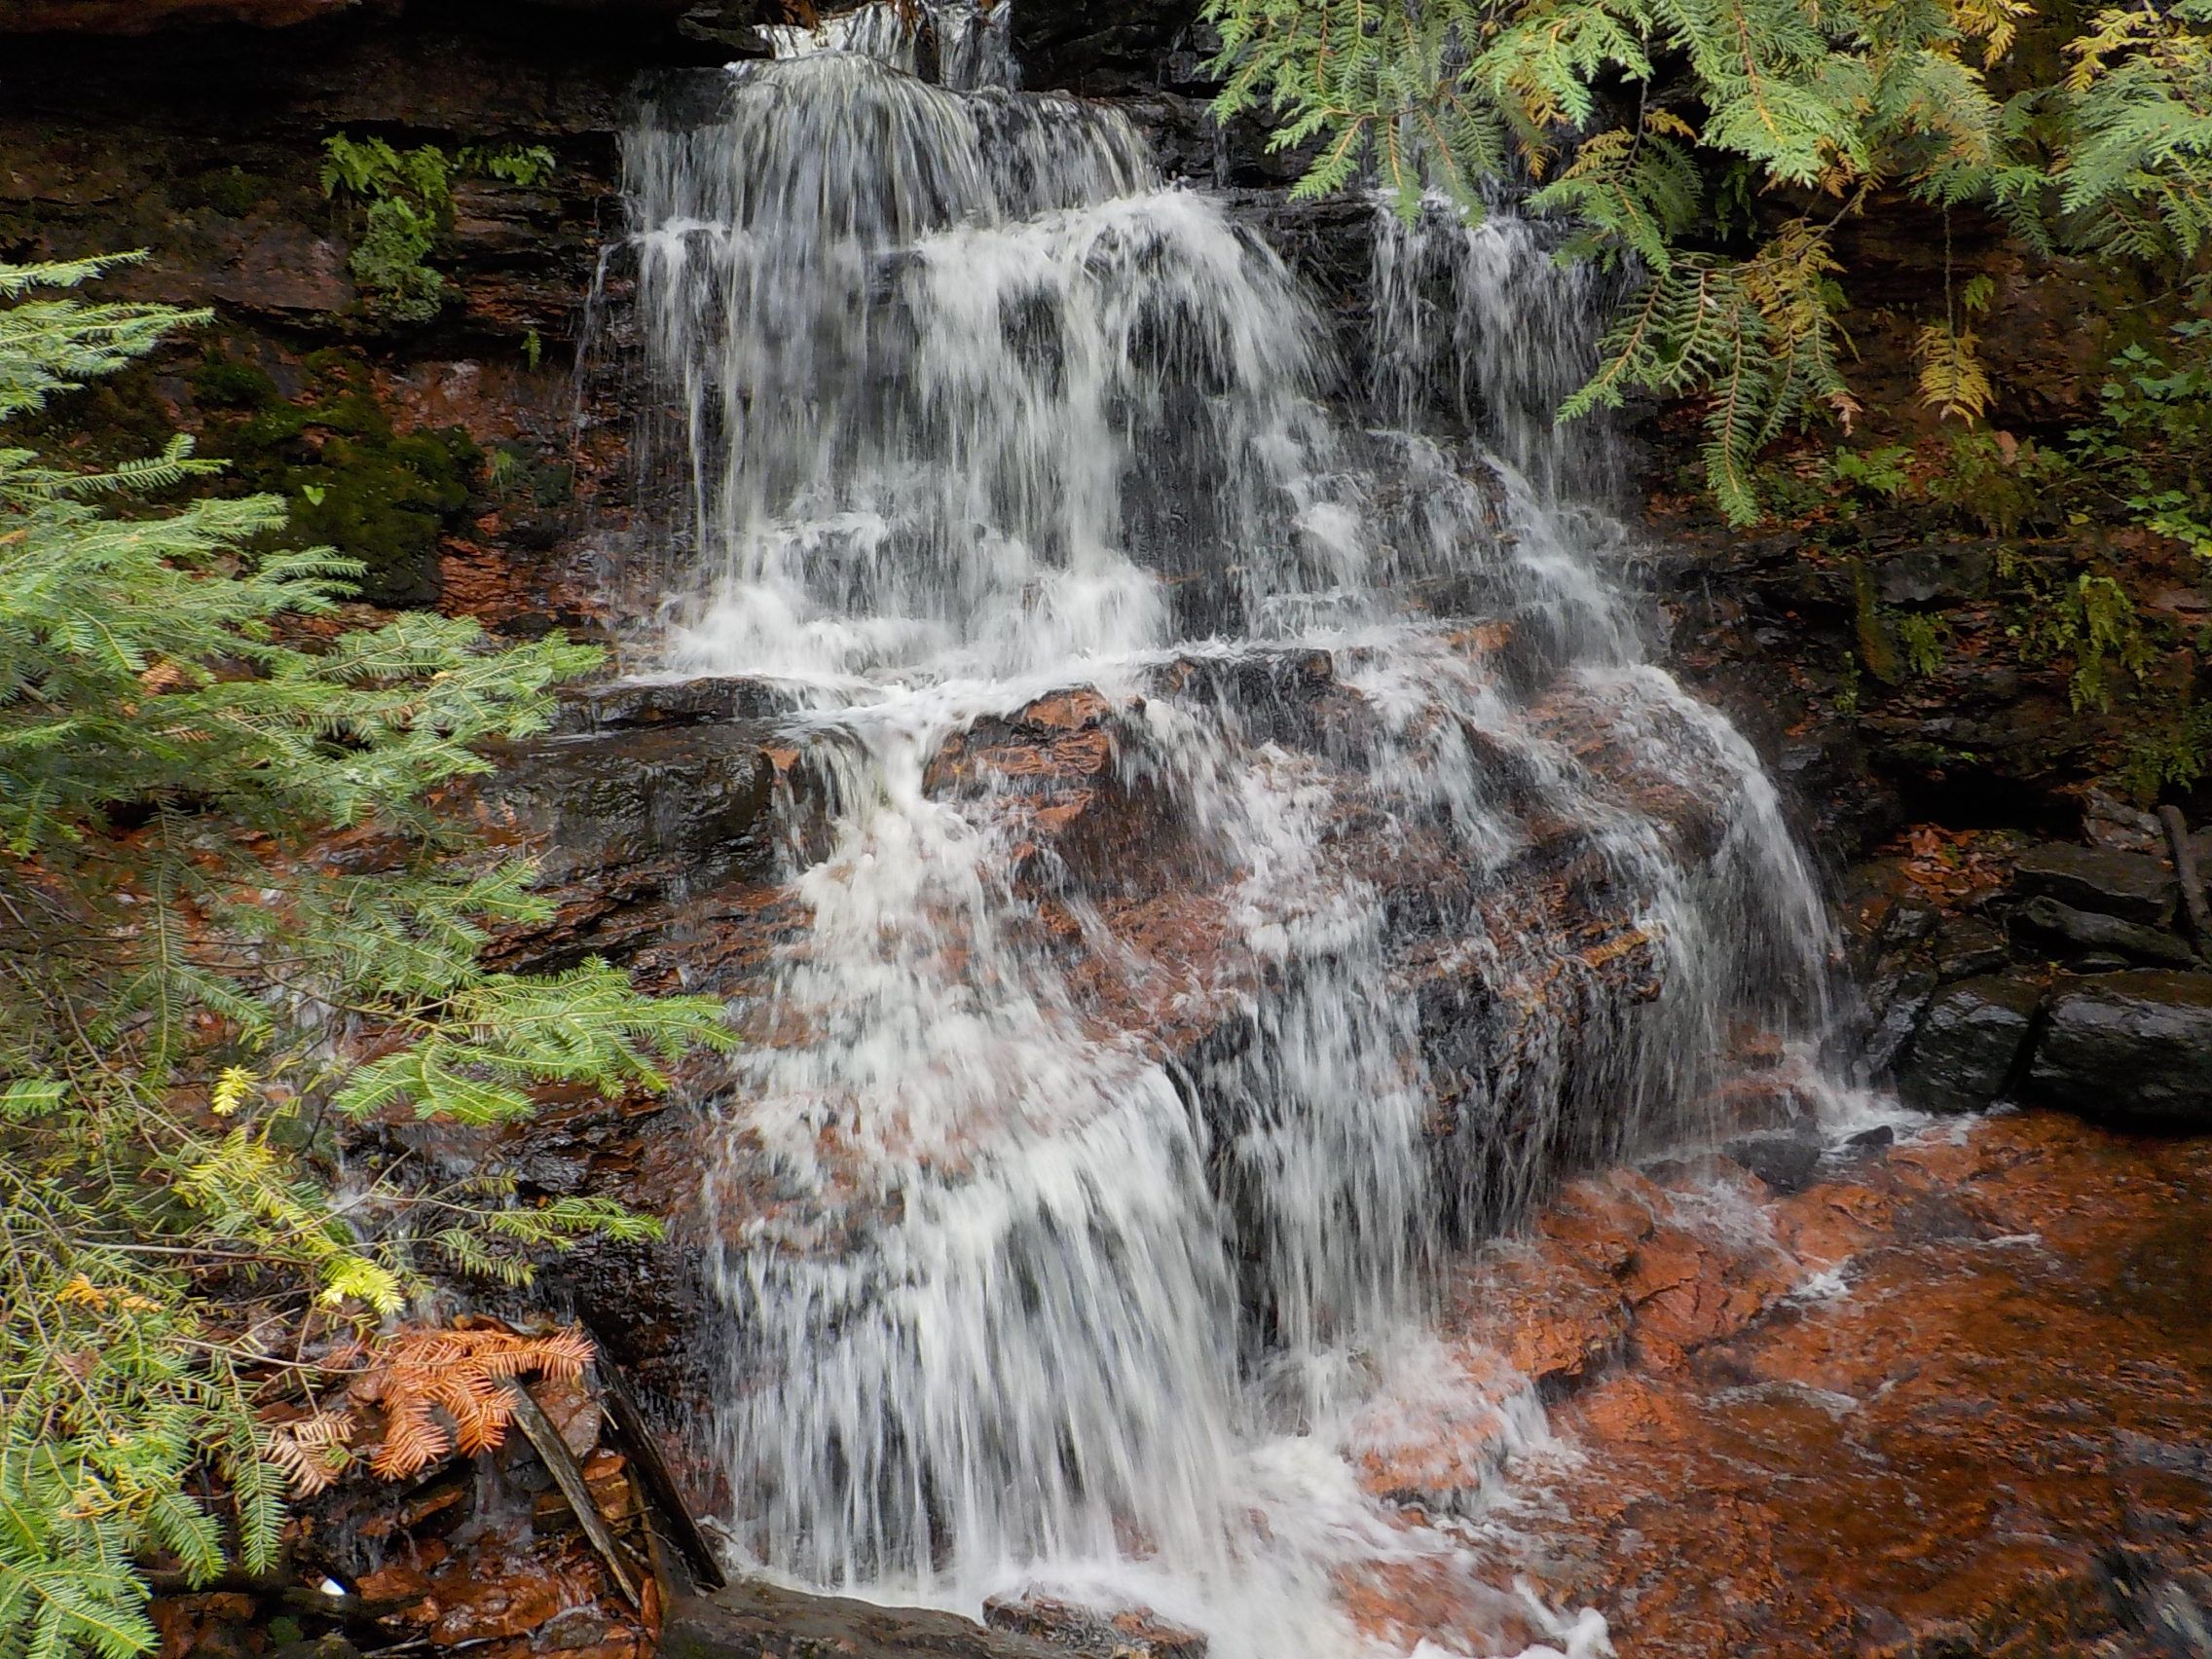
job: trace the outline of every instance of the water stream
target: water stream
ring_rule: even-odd
[[[1552,262],[1546,231],[1501,210],[1472,229],[1440,211],[1410,227],[1376,209],[1366,341],[1347,343],[1299,276],[1213,194],[1161,181],[1130,123],[1110,109],[1009,91],[1003,49],[942,26],[944,87],[920,80],[910,35],[869,13],[642,118],[625,141],[638,351],[659,419],[645,447],[682,480],[679,521],[633,579],[656,590],[656,673],[758,675],[783,688],[806,787],[788,795],[787,874],[806,917],[754,989],[756,1024],[700,1197],[726,1315],[726,1390],[712,1430],[742,1552],[802,1584],[964,1607],[1025,1587],[1145,1605],[1206,1631],[1223,1659],[1391,1651],[1344,1605],[1344,1583],[1380,1561],[1452,1562],[1478,1521],[1407,1526],[1358,1487],[1358,1454],[1473,1384],[1423,1331],[1423,1311],[1456,1243],[1504,1224],[1561,1168],[1698,1134],[1740,1036],[1819,1029],[1826,923],[1769,784],[1741,736],[1648,659],[1628,533],[1604,510],[1618,466],[1603,431],[1554,432],[1548,413],[1589,366],[1599,284]],[[1510,1387],[1463,1405],[1493,1417],[1498,1456],[1544,1442],[1541,1411]],[[1552,1642],[1596,1652],[1603,1622],[1520,1609]],[[1011,729],[1048,763],[972,761]]]

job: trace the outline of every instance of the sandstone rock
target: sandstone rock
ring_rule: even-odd
[[[2194,965],[2194,951],[2178,937],[2161,929],[2090,910],[2079,910],[2048,896],[2033,898],[2014,911],[2013,924],[2025,946],[2056,950],[2061,954],[2086,953],[2105,954],[2147,966],[2189,967]]]
[[[2171,912],[2176,893],[2172,870],[2161,859],[2149,855],[2052,842],[2027,850],[2016,863],[2016,888],[2024,897],[2046,896],[2067,905],[2138,923],[2161,924]]]
[[[1983,1109],[1998,1098],[2013,1076],[2043,994],[2040,986],[2024,979],[1994,976],[1966,979],[1944,987],[1932,999],[1899,1076],[1899,1091],[1907,1104],[1921,1111],[1955,1112]]]
[[[2172,1127],[2212,1128],[2212,974],[2139,970],[2076,981],[2054,996],[2029,1069],[2029,1086],[2039,1096],[2085,1115]]]

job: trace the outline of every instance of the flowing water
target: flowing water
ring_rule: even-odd
[[[1741,737],[1645,658],[1627,535],[1601,507],[1616,465],[1602,432],[1554,433],[1548,412],[1588,368],[1599,284],[1552,262],[1543,231],[1501,210],[1480,226],[1375,217],[1367,339],[1346,341],[1299,277],[1212,194],[1161,182],[1133,128],[1111,110],[1008,91],[999,50],[938,54],[959,90],[916,79],[911,42],[872,13],[729,72],[703,111],[646,113],[626,140],[637,350],[660,419],[645,448],[681,477],[685,504],[659,559],[631,572],[658,592],[658,672],[766,677],[790,703],[787,873],[806,920],[770,962],[702,1201],[727,1318],[727,1390],[713,1429],[742,1552],[800,1583],[965,1607],[1025,1585],[1147,1605],[1206,1630],[1226,1659],[1390,1649],[1342,1605],[1344,1584],[1380,1562],[1454,1562],[1479,1521],[1408,1526],[1361,1493],[1357,1464],[1420,1415],[1490,1414],[1497,1456],[1545,1440],[1530,1397],[1477,1395],[1421,1323],[1455,1241],[1505,1225],[1556,1170],[1696,1133],[1737,1035],[1817,1027],[1825,923],[1767,782]],[[1092,768],[1064,801],[1031,766],[959,763],[1024,719]],[[1523,1608],[1523,1625],[1592,1652],[1604,1627]]]

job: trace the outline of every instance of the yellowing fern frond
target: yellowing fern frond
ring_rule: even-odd
[[[1930,323],[1919,332],[1914,350],[1922,364],[1919,386],[1924,403],[1936,409],[1941,420],[1956,416],[1970,424],[1981,417],[1993,399],[1993,387],[1978,352],[1978,337],[1971,330],[1955,331],[1946,323]]]

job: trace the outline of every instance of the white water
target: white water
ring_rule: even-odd
[[[1425,1285],[1454,1241],[1507,1222],[1555,1168],[1693,1131],[1735,1030],[1817,1023],[1825,926],[1768,783],[1741,737],[1642,656],[1623,530],[1594,505],[1612,462],[1600,435],[1556,436],[1545,417],[1587,365],[1596,294],[1524,222],[1377,224],[1365,388],[1353,396],[1322,314],[1282,262],[1204,193],[1163,186],[1120,117],[1065,99],[933,88],[857,52],[879,19],[732,74],[724,112],[701,127],[646,121],[626,140],[640,343],[689,506],[661,564],[663,671],[763,675],[791,690],[802,783],[789,800],[789,867],[807,924],[777,951],[704,1198],[728,1327],[727,1394],[714,1430],[729,1480],[731,1531],[756,1563],[811,1585],[963,1606],[1024,1585],[1146,1605],[1208,1631],[1222,1659],[1321,1659],[1408,1646],[1355,1629],[1335,1585],[1381,1561],[1460,1562],[1467,1533],[1405,1524],[1360,1490],[1354,1465],[1418,1418],[1498,1420],[1469,1490],[1545,1436],[1531,1397],[1482,1389],[1421,1332]],[[941,764],[946,743],[1068,686],[1100,694],[1118,842],[1088,852],[1040,832],[1037,781]],[[1534,903],[1548,871],[1648,942],[1650,996],[1623,996],[1565,909]],[[1603,1621],[1535,1616],[1566,1652],[1603,1651]],[[1130,924],[1180,894],[1192,924],[1166,940]],[[1299,687],[1315,651],[1329,655],[1323,702]]]

